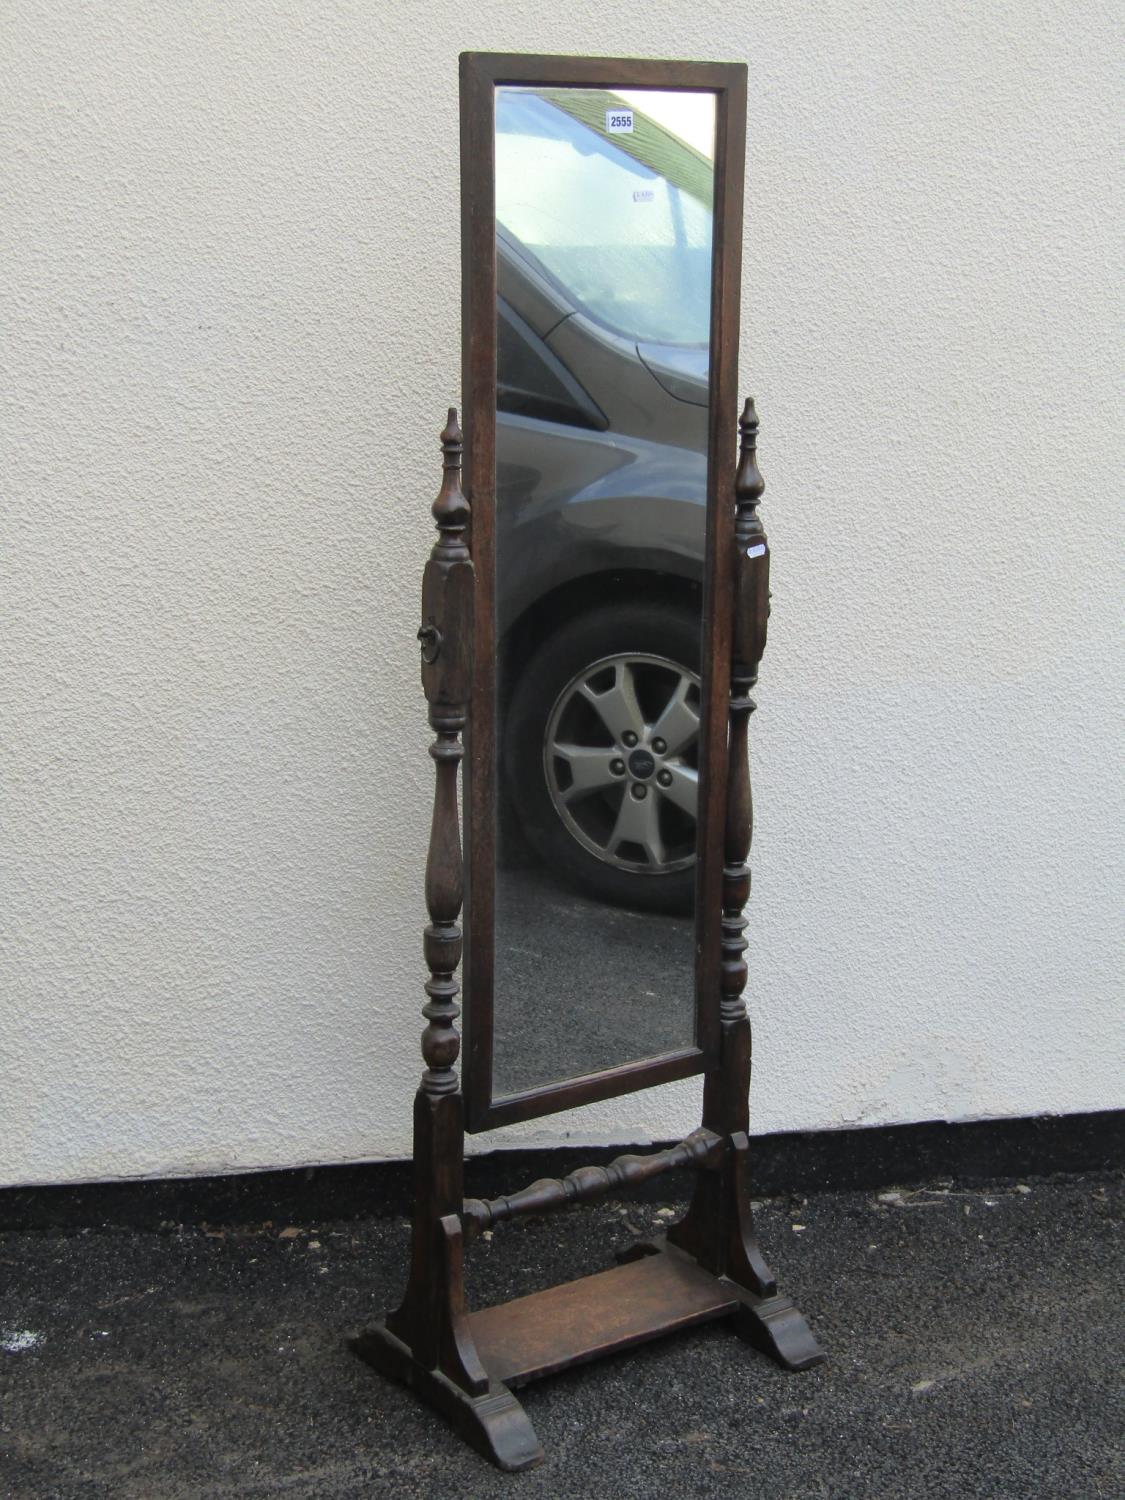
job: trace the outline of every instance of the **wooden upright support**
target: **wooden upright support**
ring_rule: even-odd
[[[740,452],[735,491],[734,601],[729,712],[730,718],[722,900],[721,1038],[718,1064],[705,1078],[703,1124],[726,1139],[725,1157],[718,1173],[700,1173],[688,1215],[668,1232],[667,1243],[693,1256],[698,1264],[740,1289],[742,1294],[736,1325],[741,1335],[791,1369],[805,1369],[824,1359],[800,1312],[782,1296],[758,1246],[750,1201],[749,1162],[749,1090],[751,1074],[751,1026],[743,993],[747,979],[745,906],[749,897],[753,810],[748,754],[748,722],[756,706],[751,695],[765,647],[769,604],[769,546],[758,508],[765,486],[756,459],[758,420],[752,399],[747,399],[740,420]]]
[[[458,813],[458,776],[471,689],[473,594],[473,568],[465,536],[471,514],[461,486],[462,439],[454,408],[442,433],[443,483],[431,510],[439,533],[423,577],[421,642],[422,682],[435,739],[429,750],[437,771],[425,884],[429,918],[422,945],[428,970],[422,1052],[425,1068],[414,1104],[414,1156],[415,1190],[410,1273],[404,1299],[398,1310],[351,1341],[352,1350],[376,1368],[416,1389],[442,1411],[468,1440],[503,1469],[518,1470],[537,1464],[544,1455],[525,1412],[508,1388],[487,1373],[469,1330],[464,1291],[462,1230],[464,1113],[456,1064],[460,1048],[457,971],[462,947],[463,866]]]

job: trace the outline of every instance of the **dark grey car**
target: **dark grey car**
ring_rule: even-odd
[[[668,232],[669,244],[645,248],[641,293],[622,306],[620,262],[601,274],[615,302],[598,295],[605,245],[531,247],[506,224],[503,177],[498,165],[498,284],[497,563],[503,785],[530,845],[549,865],[593,893],[629,905],[685,910],[692,896],[697,791],[700,595],[703,562],[707,424],[707,336],[709,272],[710,210],[694,199],[694,234]],[[555,128],[566,141],[604,154],[606,183],[658,182],[666,198],[685,199],[667,143],[688,154],[685,172],[696,185],[702,180],[698,155],[660,131],[660,171],[608,139],[552,99],[529,93],[512,107],[511,130]],[[630,189],[647,208],[656,188]],[[691,297],[669,310],[669,299],[694,287]]]

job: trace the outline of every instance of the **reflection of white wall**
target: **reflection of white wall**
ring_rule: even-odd
[[[1112,334],[1121,202],[1112,159],[1115,58],[1106,6],[902,3],[575,4],[554,16],[523,0],[407,7],[121,3],[103,8],[13,0],[4,18],[9,128],[0,281],[6,336],[0,771],[1,1179],[23,1182],[336,1160],[406,1152],[421,1020],[420,881],[431,777],[413,637],[442,418],[458,384],[457,51],[460,47],[657,54],[751,60],[743,380],[760,398],[776,606],[754,728],[758,815],[751,934],[756,1129],[1097,1108],[1121,1103],[1121,807],[1120,470]],[[691,1128],[699,1087],[690,1083],[507,1132],[500,1139],[637,1139]]]
[[[679,93],[651,90],[621,90],[621,95],[638,109],[709,158],[714,157],[715,95],[706,93]]]

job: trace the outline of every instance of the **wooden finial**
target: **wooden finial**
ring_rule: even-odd
[[[739,462],[736,478],[736,501],[743,524],[748,523],[753,530],[760,531],[762,527],[757,515],[757,507],[764,492],[765,482],[757,466],[756,451],[759,422],[753,398],[747,397],[739,420],[740,440]]]
[[[443,478],[440,490],[431,508],[435,522],[442,533],[459,532],[467,525],[470,513],[469,506],[463,492],[461,480],[463,440],[456,407],[449,407],[447,423],[440,436],[443,453]]]

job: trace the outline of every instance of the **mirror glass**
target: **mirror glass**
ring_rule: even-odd
[[[497,834],[493,1016],[494,1098],[691,1047],[695,1040],[694,916],[702,600],[706,515],[715,95],[707,92],[503,86],[496,89],[497,408],[496,443]]]

